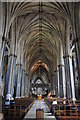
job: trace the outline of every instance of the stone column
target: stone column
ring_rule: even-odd
[[[75,63],[75,59],[73,55],[72,58],[72,62],[73,70],[74,80],[74,84],[76,79],[75,70],[75,66],[76,68]]]
[[[75,96],[75,92],[74,79],[73,73],[72,60],[72,50],[70,48],[70,26],[68,22],[66,22],[65,27],[65,39],[63,45],[63,47],[64,51],[63,49],[64,53],[64,58],[63,56],[65,65],[65,70],[66,84],[66,97],[69,99],[71,99],[75,100],[76,99]]]
[[[2,93],[1,92],[1,85],[2,83],[1,84],[2,80],[1,82],[2,78],[2,62],[3,50],[4,50],[3,47],[5,45],[2,45],[2,3],[0,1],[0,16],[1,14],[0,19],[0,97]]]
[[[57,73],[58,85],[58,98],[60,98],[60,88],[59,77],[59,68],[57,66]]]
[[[0,113],[2,113],[2,77],[1,64],[1,60],[2,62],[1,57],[1,51],[0,54]],[[0,34],[0,44],[2,42],[2,38]],[[1,50],[1,45],[0,47],[0,52]]]
[[[55,92],[57,98],[58,96],[58,79],[57,72],[59,71],[55,70],[54,72],[55,76]]]
[[[9,57],[9,59],[7,71],[7,80],[6,78],[8,85],[8,92],[6,93],[11,94],[12,98],[14,93],[15,77],[16,65],[16,56],[12,54],[10,54]]]
[[[3,9],[2,2],[0,0],[0,113],[2,113],[2,86],[3,88],[2,83],[2,59],[4,56],[3,57],[4,49],[4,44],[6,44],[2,41],[3,32],[2,31],[3,23],[2,25],[3,17],[2,11]],[[1,43],[3,42],[3,44]]]
[[[2,89],[1,91],[2,83],[2,73],[1,69],[2,61],[1,51],[2,49],[1,48],[2,40],[2,36],[0,34],[0,44],[1,42],[0,46],[0,98],[1,96],[2,94]],[[1,98],[0,99],[0,103],[1,102]],[[0,110],[1,112],[1,108]],[[0,107],[1,107],[1,106],[0,105]]]
[[[17,84],[16,93],[16,97],[20,97],[21,87],[21,83],[22,71],[22,65],[20,64],[15,65],[17,66]]]
[[[5,52],[4,58],[3,71],[2,70],[3,74],[2,72],[3,76],[2,79],[3,77],[2,84],[3,84],[2,89],[2,94],[4,97],[5,100],[7,92],[7,86],[6,77],[7,73],[6,75],[7,71],[8,61],[8,52]]]
[[[71,15],[73,16],[72,19],[73,17],[72,21],[72,25],[71,23],[72,27],[73,40],[72,40],[75,46],[76,58],[77,63],[78,75],[78,84],[79,82],[78,91],[78,99],[80,99],[80,5],[77,1],[73,7],[73,13],[75,13]]]
[[[62,65],[58,65],[59,69],[58,67],[59,71],[59,83],[60,89],[59,93],[61,98],[63,98],[63,80],[62,71],[63,73],[62,69]]]
[[[13,97],[14,93],[15,81],[16,69],[16,62],[17,56],[15,54],[14,58],[14,62],[13,69],[13,83],[11,96]]]
[[[22,97],[22,87],[25,87],[21,85],[23,85],[23,67],[21,65],[21,75],[20,82],[21,80],[20,87],[20,97]]]
[[[1,83],[2,85],[2,74],[4,61],[4,55],[6,42],[4,41],[1,48],[0,55],[0,84],[2,87]]]
[[[27,96],[27,74],[25,72],[25,96]]]
[[[4,57],[5,45],[5,41],[4,41],[2,46],[0,50],[1,50],[0,53],[0,80],[1,82],[2,75],[2,71],[3,67]]]
[[[77,75],[78,76],[76,63],[76,57],[72,56],[72,61],[73,71],[74,79],[75,91],[75,95],[77,100],[78,98],[78,84],[75,84],[79,82],[78,81],[77,77],[78,79]]]
[[[2,35],[0,33],[0,113],[2,113],[2,73],[1,69],[2,61],[1,63],[2,59],[1,60],[2,56],[1,58],[1,52],[2,48],[1,50],[2,40]],[[0,8],[1,6],[1,1],[0,3]],[[0,11],[1,11],[1,10],[0,9]],[[1,24],[0,23],[0,25],[1,25]]]
[[[25,97],[26,94],[26,78],[25,69],[24,72],[24,86],[23,93]]]
[[[66,93],[65,84],[66,86],[65,81],[65,74],[64,70],[65,72],[64,65],[63,52],[63,48],[62,43],[59,43],[59,51],[58,64],[59,78],[59,85],[60,89],[59,93],[61,98],[64,98],[62,97],[66,98]]]
[[[30,80],[28,75],[28,97],[30,94]]]
[[[52,85],[53,93],[55,93],[55,85],[56,87],[55,82],[55,72],[52,76]]]
[[[17,56],[15,54],[15,49],[16,45],[15,40],[16,42],[15,37],[15,22],[14,20],[11,26],[11,30],[10,33],[11,31],[11,36],[10,49],[9,62],[8,63],[7,76],[8,88],[8,92],[6,93],[11,94],[12,98],[14,93],[15,77],[16,65],[16,58]]]
[[[22,97],[26,94],[24,93],[25,85],[25,70],[22,70],[23,73],[22,78],[22,84],[21,97]]]
[[[75,87],[74,78],[73,71],[72,60],[72,56],[70,59],[70,70],[71,76],[71,80],[72,92],[72,98],[74,102],[76,100],[75,93]]]
[[[58,80],[57,71],[55,71],[56,77],[56,97],[58,97]]]
[[[69,58],[68,60],[69,56],[64,56],[65,66],[65,70],[66,82],[66,96],[69,100],[70,99],[72,98],[72,94],[70,93],[72,93],[71,89],[71,85],[70,74],[70,64],[69,66],[70,62],[69,64]]]
[[[79,82],[78,89],[78,99],[80,99],[80,38],[78,38],[75,43],[75,48],[76,54],[76,58],[78,71],[78,84]]]
[[[73,71],[72,64],[72,60],[71,56],[67,55],[68,56],[64,56],[65,63],[65,67],[66,81],[66,94],[68,99],[71,99],[71,97],[74,101],[76,99],[75,96],[75,91],[74,82]]]
[[[65,73],[64,66],[65,65],[61,64],[59,66],[58,64],[59,76],[59,83],[60,89],[59,93],[61,98],[64,98],[62,97],[66,98],[66,88],[65,77]]]
[[[26,75],[26,84],[25,88],[26,92],[26,96],[29,96],[29,83],[28,74],[24,74]]]
[[[78,94],[80,94],[78,92],[79,88],[78,90],[79,86],[79,82],[78,79],[75,83],[75,85],[76,97],[77,101],[79,98]]]

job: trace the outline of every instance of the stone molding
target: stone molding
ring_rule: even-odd
[[[64,65],[63,64],[59,64],[58,67],[64,67]]]
[[[19,65],[22,66],[22,64],[16,64],[17,67]]]
[[[17,57],[15,54],[10,54],[8,57],[12,56]]]
[[[66,55],[62,57],[65,59],[66,58],[70,58],[68,57],[72,58],[72,56],[70,55]]]
[[[25,72],[25,70],[23,69],[21,70]]]

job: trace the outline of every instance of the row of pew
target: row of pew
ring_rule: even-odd
[[[63,103],[63,99],[61,98],[47,98],[45,100],[46,104],[47,104],[51,110],[52,104],[52,103],[54,100],[55,99],[57,100],[57,106],[56,104],[53,110],[53,114],[57,117],[55,118],[62,120],[66,120],[64,119],[68,120],[70,119],[71,120],[78,120],[79,119],[80,120],[80,101],[76,101],[75,104],[70,100],[69,99],[69,103],[65,105]]]
[[[11,119],[9,120],[14,119],[12,120],[16,119],[14,120],[21,119],[22,120],[26,114],[33,104],[35,100],[35,98],[27,97],[29,98],[25,97],[27,98],[16,98],[14,101],[15,104],[11,104],[10,103],[9,108],[6,109],[5,106],[5,102],[3,102],[3,111],[4,117],[6,120]]]

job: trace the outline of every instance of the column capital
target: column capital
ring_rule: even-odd
[[[78,43],[76,42],[80,41],[80,36],[78,37],[73,39],[73,44]]]
[[[10,54],[8,57],[12,56],[17,57],[15,54]]]
[[[23,65],[18,63],[17,62],[16,66],[20,65],[21,66]]]
[[[64,67],[64,65],[63,64],[59,64],[58,67]]]
[[[6,50],[4,56],[8,56],[9,58],[8,54],[8,50],[7,52]]]
[[[9,40],[9,39],[3,36],[2,35],[2,40],[6,42],[10,41]]]
[[[23,69],[21,70],[25,72],[25,70]]]
[[[68,57],[72,58],[72,56],[70,55],[64,55],[63,58],[65,59],[66,58],[70,58]]]
[[[58,70],[55,70],[54,73],[58,72]]]

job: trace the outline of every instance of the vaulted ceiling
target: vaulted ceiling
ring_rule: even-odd
[[[16,28],[17,26],[16,34],[17,44],[23,47],[23,52],[26,63],[26,69],[30,71],[31,77],[36,74],[36,78],[38,74],[39,68],[44,72],[40,73],[45,77],[44,73],[45,74],[49,77],[47,78],[50,79],[50,77],[53,73],[57,66],[57,60],[59,52],[59,44],[64,41],[65,36],[64,32],[65,28],[65,22],[68,21],[69,21],[70,24],[73,24],[72,17],[73,19],[73,10],[76,6],[75,3],[51,2],[15,2],[11,3],[6,3],[3,5],[7,7],[4,8],[8,11],[6,15],[8,14],[7,26],[5,31],[7,37],[8,32],[10,29],[11,24],[15,19],[16,23]],[[41,63],[38,62],[41,61]]]

